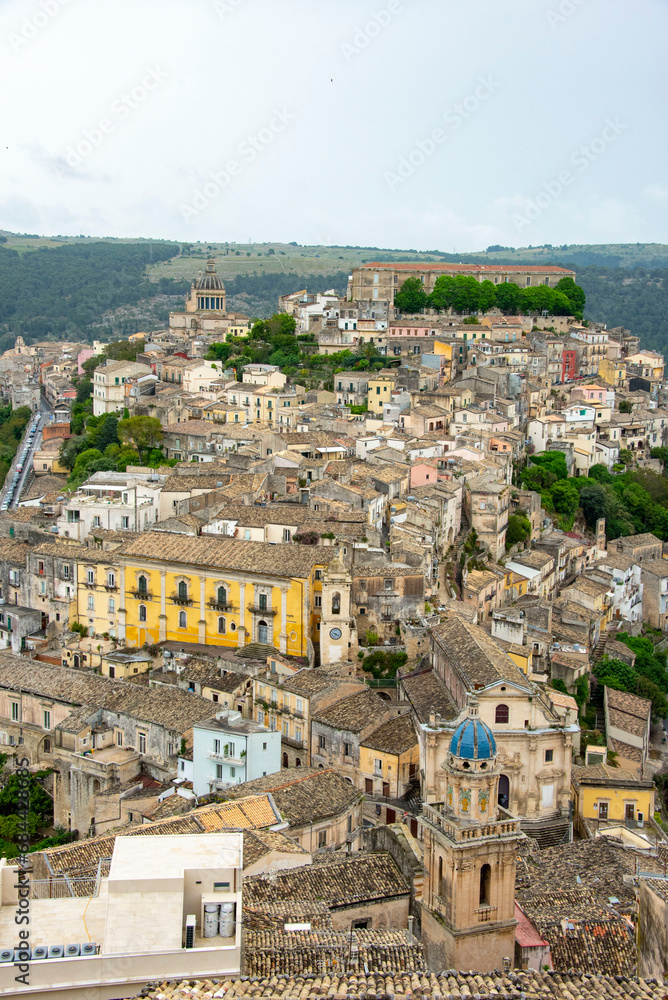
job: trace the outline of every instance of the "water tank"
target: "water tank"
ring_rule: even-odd
[[[65,957],[78,957],[81,952],[81,944],[69,944],[65,946]]]
[[[64,945],[53,945],[48,947],[48,955],[49,959],[64,958]]]
[[[81,945],[81,950],[80,952],[81,956],[85,956],[96,955],[97,951],[97,947],[96,943],[92,942],[86,942]]]
[[[48,946],[37,946],[32,949],[32,960],[40,960],[48,958]]]
[[[8,948],[6,949],[0,949],[0,963],[9,963],[13,962],[14,956],[14,948]]]
[[[231,902],[220,904],[219,936],[227,938],[233,937],[235,932],[235,915],[234,917],[235,904]]]
[[[206,938],[213,937],[218,934],[219,914],[219,904],[205,904],[204,909],[204,923],[203,936]]]

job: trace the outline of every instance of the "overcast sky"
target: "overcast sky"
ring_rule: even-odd
[[[19,232],[155,237],[210,241],[289,241],[468,251],[494,244],[521,246],[548,243],[668,242],[666,55],[667,0],[316,0],[0,0],[2,107],[0,134],[0,227]]]

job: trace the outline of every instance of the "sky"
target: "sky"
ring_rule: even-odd
[[[272,241],[466,252],[488,247],[575,243],[668,242],[668,202],[665,46],[668,35],[668,0],[282,0],[0,0],[0,65],[2,69],[2,114],[0,118],[0,229],[49,235],[138,236],[194,241]]]

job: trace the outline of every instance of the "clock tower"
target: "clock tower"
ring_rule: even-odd
[[[326,666],[353,660],[357,653],[357,636],[354,622],[350,614],[352,579],[350,574],[342,562],[337,548],[333,557],[323,575],[322,588],[322,600],[320,630],[320,664]]]

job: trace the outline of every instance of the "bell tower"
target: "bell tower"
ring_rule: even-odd
[[[357,636],[350,613],[352,581],[352,577],[342,562],[337,548],[333,557],[323,574],[322,587],[320,633],[320,664],[325,666],[351,660],[357,653]]]
[[[423,897],[422,935],[428,966],[433,972],[449,969],[489,971],[503,968],[503,959],[514,959],[515,920],[514,915],[516,851],[521,834],[518,821],[497,805],[499,774],[496,743],[492,731],[479,719],[479,704],[475,695],[469,695],[466,716],[453,733],[447,758],[442,765],[446,780],[446,799],[443,803],[423,804],[421,817],[424,839],[426,876]]]

